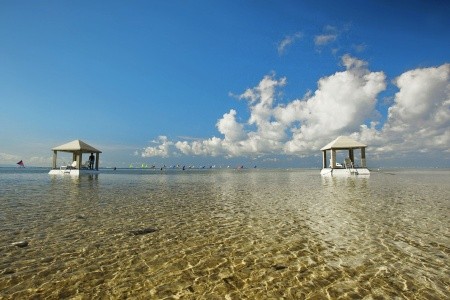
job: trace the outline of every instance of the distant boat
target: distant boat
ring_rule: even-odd
[[[23,167],[24,168],[25,167],[23,161],[24,160],[19,160],[21,161],[17,162],[17,165],[19,165],[19,167]]]

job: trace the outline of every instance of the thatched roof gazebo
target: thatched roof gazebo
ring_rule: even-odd
[[[89,173],[98,172],[99,166],[99,154],[103,152],[95,148],[80,140],[75,140],[68,143],[52,148],[53,154],[52,169],[50,172],[50,174],[62,173],[60,172],[51,172],[55,170],[60,171],[63,169],[65,172],[63,173],[71,173],[65,170],[74,170],[74,173],[80,173],[79,171],[83,170],[90,171]],[[57,152],[67,152],[72,153],[73,163],[71,166],[64,166],[57,168]],[[83,153],[90,153],[95,154],[95,165],[90,168],[82,164],[82,157]],[[78,170],[78,172],[75,171]]]

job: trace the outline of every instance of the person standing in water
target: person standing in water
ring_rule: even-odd
[[[89,157],[89,169],[93,169],[95,158],[92,152],[91,155]]]

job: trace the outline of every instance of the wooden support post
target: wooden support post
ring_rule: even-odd
[[[366,161],[365,152],[365,148],[361,148],[361,167],[366,168]]]
[[[96,153],[95,168],[98,172],[99,166],[99,153]]]
[[[53,152],[52,168],[52,169],[56,169],[57,157],[57,152],[55,149]]]
[[[331,152],[331,168],[336,168],[336,150],[332,149]]]
[[[79,169],[80,169],[81,165],[81,152],[79,152],[78,154],[77,152],[76,159],[76,168]]]

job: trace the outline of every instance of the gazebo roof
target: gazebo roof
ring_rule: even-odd
[[[349,137],[345,136],[340,136],[322,148],[321,149],[322,151],[326,150],[337,149],[347,149],[360,148],[364,148],[368,146],[354,140]]]
[[[95,148],[80,140],[75,140],[68,143],[53,148],[51,149],[55,151],[72,152],[93,153],[102,153],[101,151]]]

